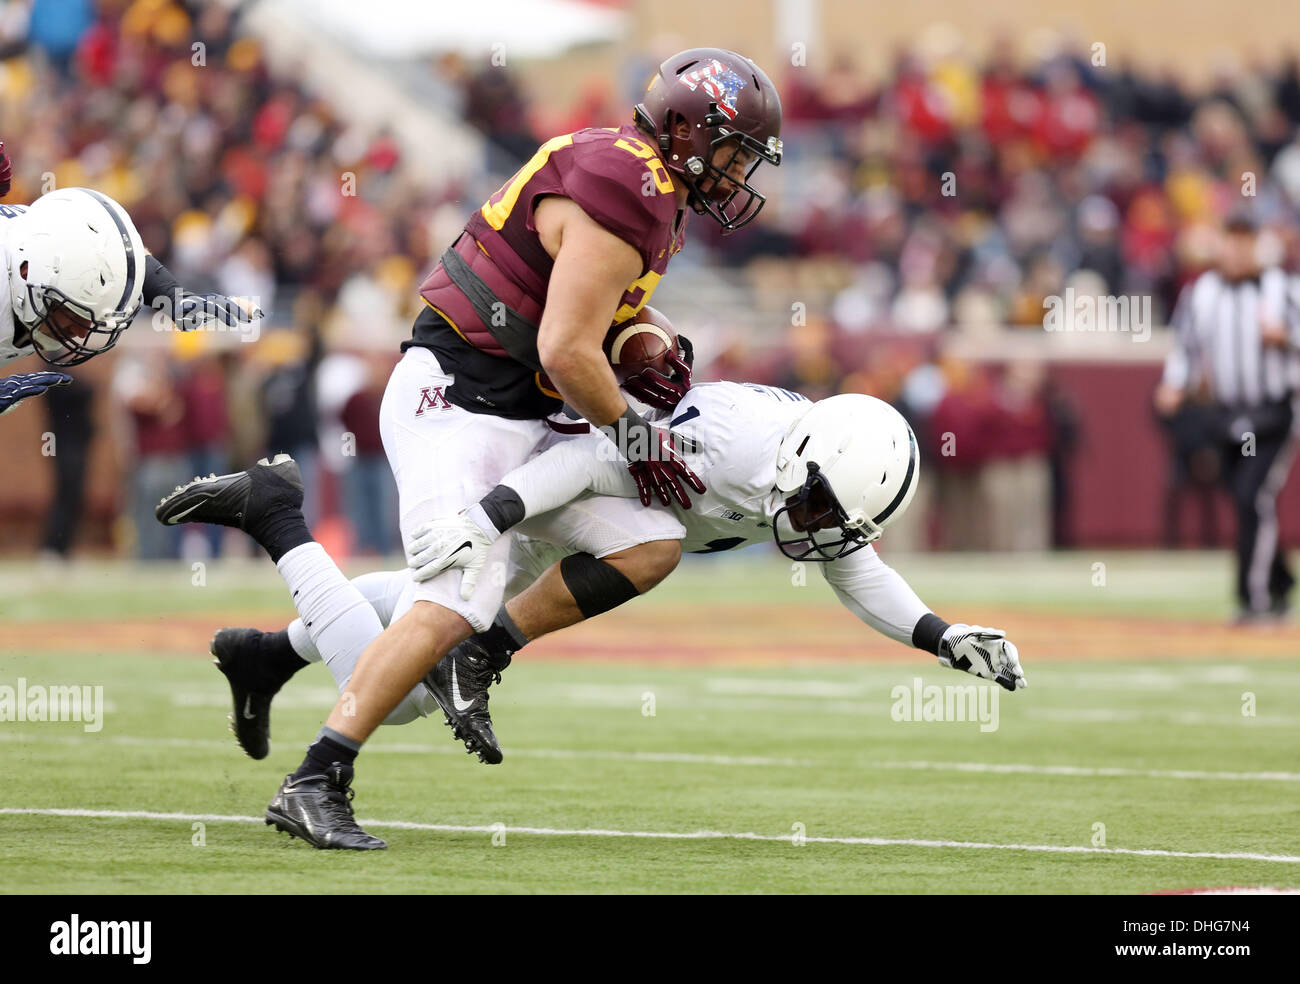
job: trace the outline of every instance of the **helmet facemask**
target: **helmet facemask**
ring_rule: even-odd
[[[720,224],[724,236],[754,221],[766,202],[766,198],[749,182],[759,165],[765,162],[779,167],[782,154],[781,141],[774,137],[763,143],[747,133],[724,126],[718,121],[728,119],[713,106],[710,116],[712,136],[706,156],[694,155],[685,160],[683,177],[690,192],[689,203],[698,214],[707,214]],[[744,165],[744,177],[739,180],[731,174],[733,165],[743,153],[750,158]],[[725,149],[730,142],[731,152],[721,167],[714,163],[719,149]]]
[[[31,317],[22,319],[30,332],[35,351],[43,361],[53,366],[63,367],[77,365],[112,348],[138,311],[139,305],[133,310],[115,312],[100,320],[89,307],[72,299],[55,286],[30,283],[26,284],[27,306]]]
[[[707,144],[691,131],[689,123],[681,114],[668,110],[663,120],[653,120],[643,103],[635,108],[634,119],[639,128],[649,134],[658,134],[658,145],[669,170],[678,175],[689,191],[688,202],[697,214],[709,214],[721,227],[724,236],[753,221],[766,203],[766,197],[749,182],[761,162],[780,167],[783,152],[782,141],[773,135],[765,142],[729,125],[730,119],[715,103],[710,103],[705,122],[708,137]],[[749,155],[742,180],[732,176],[728,172],[742,152]],[[720,168],[713,161],[728,142],[732,143],[731,152]]]
[[[828,481],[816,462],[808,461],[806,479],[800,489],[787,499],[772,519],[774,539],[784,555],[795,561],[827,562],[839,559],[859,550],[880,537],[882,531],[866,519],[856,526],[849,525],[852,521],[831,488]]]

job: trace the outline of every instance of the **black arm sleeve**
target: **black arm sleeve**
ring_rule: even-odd
[[[145,275],[142,287],[143,301],[153,308],[161,307],[155,303],[159,298],[166,298],[169,313],[175,311],[184,292],[176,278],[158,259],[151,254],[146,257],[145,268]]]

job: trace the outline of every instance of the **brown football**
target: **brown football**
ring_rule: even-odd
[[[653,307],[645,306],[631,319],[614,325],[605,337],[604,350],[620,383],[645,368],[650,367],[666,375],[672,374],[664,358],[677,347],[677,336],[669,320]]]

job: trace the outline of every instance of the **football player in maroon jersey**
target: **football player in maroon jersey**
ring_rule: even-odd
[[[388,385],[379,415],[383,440],[398,487],[403,538],[427,521],[476,503],[505,475],[574,423],[560,414],[565,405],[605,433],[642,487],[689,507],[688,489],[706,491],[665,437],[627,405],[601,346],[608,329],[644,307],[683,241],[688,207],[732,232],[753,220],[766,201],[750,181],[761,163],[781,164],[781,105],[773,83],[752,61],[732,51],[702,47],[682,52],[661,63],[629,125],[583,130],[551,139],[475,213],[420,289],[425,305]],[[461,571],[451,570],[406,591],[383,634],[374,610],[312,539],[301,514],[301,479],[291,458],[280,456],[241,473],[195,481],[163,500],[156,513],[162,522],[211,522],[243,528],[267,550],[289,586],[302,619],[324,659],[364,649],[347,687],[300,768],[286,779],[267,811],[268,822],[321,848],[373,849],[387,846],[357,826],[348,802],[353,762],[364,740],[412,693],[444,653],[477,630],[516,635],[501,603],[505,578],[486,578],[467,602],[460,594]],[[575,605],[589,617],[648,590],[674,568],[681,553],[675,538],[666,538],[566,559],[560,573]],[[295,668],[263,659],[255,637],[228,633],[214,640],[214,653],[231,686],[242,744],[264,754],[270,698]],[[521,501],[491,502],[484,521],[508,528],[523,514]],[[506,540],[487,565],[506,562]]]

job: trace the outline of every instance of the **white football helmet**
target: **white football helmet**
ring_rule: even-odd
[[[141,308],[146,253],[140,236],[124,208],[100,192],[82,188],[66,188],[45,194],[13,220],[18,226],[11,232],[9,277],[15,320],[30,332],[32,344],[42,359],[54,366],[75,365],[111,348]]]
[[[785,503],[773,519],[774,536],[781,551],[794,560],[830,561],[856,551],[880,537],[885,527],[904,513],[915,493],[919,475],[919,453],[914,433],[902,415],[889,404],[868,395],[843,394],[819,401],[792,426],[779,448],[776,489]]]

